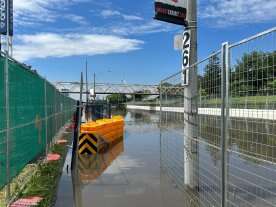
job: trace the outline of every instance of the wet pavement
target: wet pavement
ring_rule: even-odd
[[[125,117],[126,122],[124,139],[106,153],[91,158],[83,157],[79,158],[78,175],[72,179],[69,171],[68,175],[65,166],[58,193],[56,207],[72,206],[81,207],[136,207],[141,206],[150,207],[154,206],[169,207],[193,207],[200,206],[213,207],[220,206],[221,196],[221,161],[221,152],[219,148],[219,121],[207,115],[200,118],[199,140],[195,149],[190,149],[191,156],[187,162],[192,162],[192,178],[198,187],[192,189],[184,184],[185,165],[184,154],[185,149],[183,134],[183,116],[179,114],[168,113],[162,114],[162,122],[160,123],[159,114],[155,113],[139,111],[129,111]],[[276,207],[276,168],[275,164],[276,156],[275,145],[276,123],[270,122],[263,126],[255,121],[243,119],[236,119],[231,122],[228,165],[229,197],[229,206],[244,207],[251,206],[255,207],[264,206]],[[258,128],[266,131],[262,137],[253,132]],[[264,147],[257,149],[253,143],[258,143]],[[67,160],[70,165],[70,155]]]
[[[169,178],[162,175],[160,163],[160,139],[159,118],[157,114],[153,114],[145,120],[143,114],[134,114],[128,113],[126,116],[125,138],[106,153],[95,158],[80,158],[79,163],[79,175],[75,182],[76,199],[78,204],[82,207],[88,207],[93,206],[97,207],[136,206],[183,206],[183,197],[181,192],[174,183],[170,182]],[[66,163],[58,192],[56,206],[73,206],[73,193],[71,175],[66,172]],[[70,165],[70,155],[67,160]]]

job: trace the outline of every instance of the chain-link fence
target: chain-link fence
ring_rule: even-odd
[[[183,191],[183,195],[187,197],[187,206],[232,206],[236,207],[245,206],[276,206],[276,158],[275,115],[276,63],[276,28],[231,45],[225,43],[219,51],[190,67],[189,70],[197,70],[197,93],[190,101],[191,106],[182,105],[187,102],[186,89],[182,84],[183,80],[182,72],[177,73],[162,81],[160,86],[161,100],[161,165],[163,170],[176,184]],[[195,121],[190,117],[195,116]],[[187,128],[192,131],[187,133]]]
[[[276,169],[275,163],[276,159],[276,147],[275,122],[276,118],[275,114],[276,104],[275,100],[276,86],[276,28],[261,34],[229,46],[230,59],[229,62],[229,104],[230,112],[228,129],[229,139],[228,157],[230,158],[228,162],[228,206],[276,206],[276,177],[275,173]]]
[[[6,199],[13,189],[10,189],[8,184],[15,178],[27,164],[36,159],[47,152],[47,147],[61,127],[71,118],[75,107],[75,101],[70,98],[63,95],[51,84],[46,80],[41,77],[34,71],[22,64],[17,62],[4,54],[1,54],[0,61],[0,150],[0,189],[6,186]],[[0,197],[3,200],[3,193]]]

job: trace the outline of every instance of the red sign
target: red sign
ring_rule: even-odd
[[[155,19],[175,24],[187,26],[187,22],[186,19],[187,15],[187,11],[185,2],[187,1],[183,0],[156,0],[155,3]]]

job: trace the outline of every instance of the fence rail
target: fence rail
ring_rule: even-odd
[[[37,158],[41,155],[47,153],[48,146],[58,131],[72,116],[75,106],[75,101],[70,98],[63,95],[50,83],[35,72],[25,65],[18,62],[1,52],[0,61],[0,149],[0,189],[2,189],[0,196],[0,206],[4,199],[8,200],[12,194],[9,184],[13,178],[17,176],[26,165]],[[3,187],[6,187],[6,194],[3,198]]]
[[[224,43],[219,51],[191,66],[188,70],[197,70],[197,77],[198,85],[197,96],[193,98],[193,104],[197,114],[197,119],[195,127],[197,137],[186,137],[184,131],[184,121],[187,117],[184,104],[185,95],[181,71],[163,80],[160,85],[161,101],[161,124],[162,128],[161,151],[161,166],[168,174],[181,188],[188,199],[187,206],[217,206],[230,207],[249,206],[253,207],[266,206],[276,206],[276,119],[275,115],[276,105],[276,28],[271,29],[233,44]],[[185,184],[184,179],[188,172],[196,184],[196,188]],[[181,163],[182,168],[175,168]],[[167,147],[168,142],[172,149]],[[180,110],[170,110],[176,108]],[[170,166],[166,165],[169,161]]]

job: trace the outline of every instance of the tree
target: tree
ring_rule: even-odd
[[[215,55],[210,58],[208,63],[205,67],[203,77],[200,77],[201,84],[200,85],[200,91],[204,92],[204,94],[205,94],[212,97],[216,97],[220,94],[221,88],[221,69],[220,60],[218,56]]]
[[[107,99],[111,104],[118,104],[127,102],[127,98],[125,94],[111,94],[113,95],[109,95],[108,94]]]
[[[232,69],[231,74],[231,92],[233,96],[246,96],[267,95],[272,95],[276,88],[275,80],[276,74],[276,66],[275,62],[276,58],[276,52],[263,52],[253,51],[253,52],[245,54],[242,57]]]

